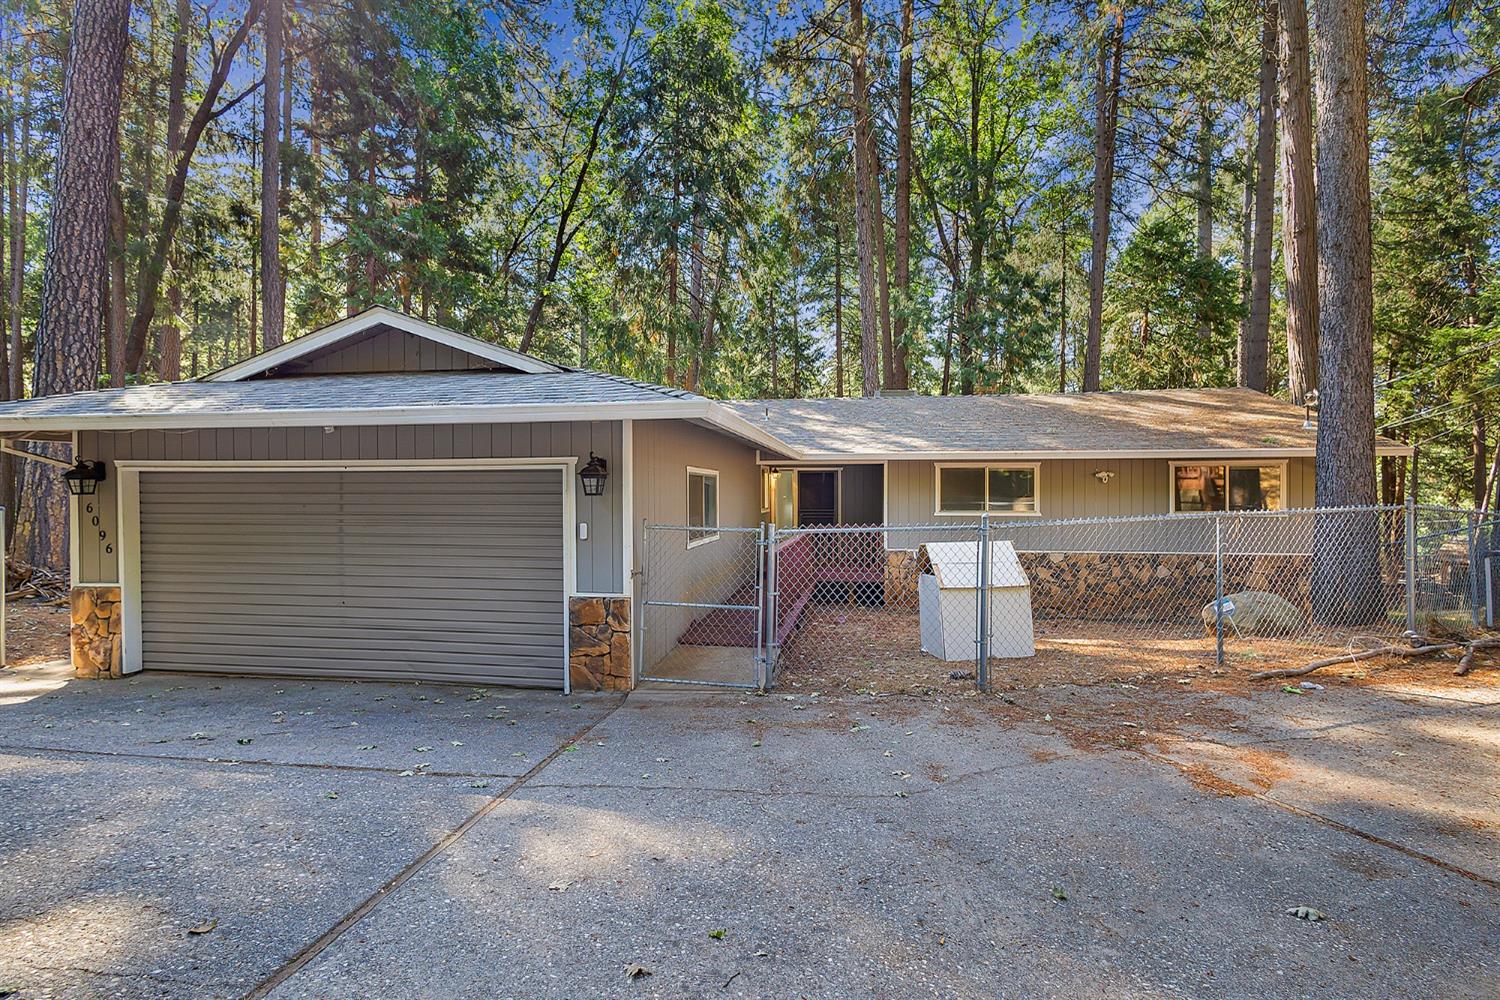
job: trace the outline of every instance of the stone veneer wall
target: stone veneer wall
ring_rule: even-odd
[[[122,676],[122,613],[120,588],[111,586],[93,587],[74,587],[70,593],[71,628],[70,633],[71,659],[77,678],[117,678]]]
[[[1018,553],[1031,584],[1031,602],[1035,617],[1106,621],[1144,621],[1198,625],[1202,607],[1215,599],[1215,569],[1212,555],[1109,553],[1026,553]],[[1225,561],[1225,593],[1253,590],[1277,593],[1305,611],[1309,605],[1310,557],[1302,554],[1228,556]],[[918,567],[914,552],[889,551],[886,572],[886,603],[907,606],[914,604],[910,597],[916,587]]]
[[[629,690],[633,687],[633,672],[631,658],[630,602],[628,598],[574,597],[569,600],[569,670],[572,689],[576,691]]]

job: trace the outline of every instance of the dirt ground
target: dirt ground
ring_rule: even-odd
[[[1109,685],[1148,689],[1240,693],[1275,682],[1249,682],[1250,674],[1269,669],[1292,666],[1392,642],[1392,636],[1341,636],[1337,640],[1233,639],[1227,642],[1225,667],[1215,666],[1215,639],[1200,632],[1150,631],[1107,623],[1039,620],[1035,627],[1036,656],[1023,660],[992,660],[991,677],[995,692],[1010,693],[1064,685],[1079,686]],[[886,610],[865,612],[840,606],[809,610],[796,636],[784,647],[779,676],[787,681],[824,686],[830,691],[920,694],[953,693],[973,686],[973,662],[943,662],[920,652],[918,616]],[[1307,679],[1320,684],[1366,684],[1423,682],[1458,688],[1493,687],[1500,669],[1500,651],[1482,651],[1467,677],[1452,676],[1457,654],[1414,660],[1395,657],[1374,658],[1321,669]]]
[[[6,602],[5,666],[21,666],[68,658],[69,613],[66,604],[54,604],[31,599]]]

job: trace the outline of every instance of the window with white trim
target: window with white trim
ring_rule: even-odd
[[[975,514],[988,513],[1030,515],[1039,513],[1038,488],[1039,466],[1035,464],[992,464],[988,465],[936,465],[936,511],[940,514]]]
[[[1174,464],[1172,468],[1172,511],[1177,512],[1230,512],[1276,510],[1284,510],[1284,465],[1252,463]]]
[[[719,475],[717,471],[689,467],[687,471],[688,487],[687,507],[688,545],[692,546],[717,539],[719,526],[718,497]]]

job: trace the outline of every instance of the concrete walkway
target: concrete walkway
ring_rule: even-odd
[[[1257,702],[1247,725],[1141,753],[1090,750],[1040,718],[1005,721],[964,702],[640,692],[625,699],[432,686],[212,679],[150,674],[120,682],[70,682],[61,670],[0,672],[0,985],[23,997],[846,997],[1495,997],[1500,984],[1500,857],[1495,705],[1366,691]],[[1284,913],[1302,904],[1328,917],[1311,923]]]

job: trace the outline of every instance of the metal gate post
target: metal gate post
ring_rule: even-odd
[[[1215,588],[1216,664],[1219,669],[1224,669],[1225,664],[1224,645],[1224,592],[1225,584],[1223,538],[1223,516],[1218,514],[1214,517],[1215,535]]]
[[[766,526],[766,522],[761,522],[756,539],[756,560],[757,564],[755,593],[756,597],[755,658],[757,666],[757,681],[759,691],[764,691],[770,686],[770,672],[764,637],[765,632],[766,586],[767,562],[768,558]]]
[[[762,640],[767,669],[768,681],[774,674],[779,652],[777,646],[779,621],[778,617],[779,579],[779,542],[777,525],[772,522],[767,533],[767,557],[766,590],[763,596],[764,612],[766,623]]]
[[[1494,580],[1495,572],[1494,557],[1488,556],[1484,560],[1485,574],[1486,602],[1486,627],[1492,628],[1496,625]]]
[[[1414,498],[1408,493],[1405,499],[1404,522],[1405,571],[1406,632],[1415,635],[1417,606],[1416,577],[1417,554],[1416,517]]]
[[[990,578],[991,574],[990,515],[986,513],[981,515],[978,532],[978,593],[979,597],[976,682],[979,690],[987,692],[989,687],[990,616],[991,612]]]
[[[1465,516],[1469,524],[1468,537],[1468,545],[1470,590],[1472,617],[1477,626],[1482,622],[1478,574],[1479,552],[1478,548],[1480,535],[1477,512],[1471,512]]]

